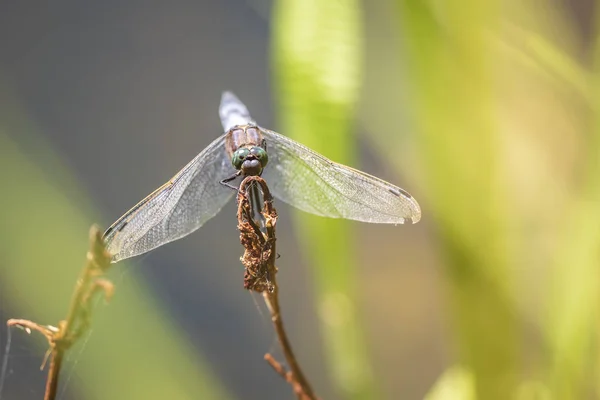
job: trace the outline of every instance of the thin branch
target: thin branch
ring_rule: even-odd
[[[16,319],[11,319],[6,322],[9,327],[17,326],[24,329],[29,333],[34,330],[45,336],[49,344],[49,349],[42,365],[42,370],[49,356],[50,362],[44,400],[54,400],[57,392],[60,371],[65,352],[89,329],[91,314],[91,300],[97,292],[103,292],[106,300],[110,299],[114,290],[112,283],[102,277],[110,266],[110,256],[104,246],[99,228],[95,225],[90,228],[90,248],[87,254],[86,264],[76,284],[66,319],[59,322],[58,327],[47,325],[41,325],[28,320]]]
[[[295,380],[293,375],[290,371],[286,371],[286,370],[279,362],[275,360],[271,354],[267,353],[264,357],[265,360],[279,375],[291,385],[296,395],[299,399],[304,399],[309,397],[303,395],[303,389],[301,385]]]
[[[279,289],[276,278],[277,269],[275,265],[276,254],[276,243],[275,227],[277,219],[277,214],[272,204],[272,197],[265,181],[257,176],[248,176],[241,182],[238,194],[238,228],[240,232],[240,240],[245,249],[244,255],[241,260],[245,268],[245,275],[244,284],[245,288],[262,293],[271,315],[271,319],[286,361],[290,368],[289,372],[269,354],[265,354],[265,359],[292,387],[298,399],[307,400],[316,400],[317,398],[297,361],[284,328],[279,301]],[[249,198],[248,190],[258,184],[262,192],[264,204],[261,211],[265,221],[264,226],[264,232],[252,218],[252,209]]]

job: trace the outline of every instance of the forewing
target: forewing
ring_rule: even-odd
[[[326,217],[351,219],[366,222],[400,224],[406,222],[417,223],[420,219],[421,213],[419,205],[411,195],[402,189],[378,178],[357,170],[334,162],[298,143],[275,132],[261,128],[263,135],[266,140],[269,162],[264,171],[263,175],[274,196],[289,204],[307,212]]]
[[[218,183],[234,172],[225,150],[224,135],[214,141],[168,182],[149,195],[120,218],[105,232],[104,239],[108,250],[113,256],[113,262],[144,253],[162,245],[185,236],[202,226],[206,221],[215,216],[235,192]]]

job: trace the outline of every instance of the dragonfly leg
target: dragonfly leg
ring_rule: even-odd
[[[236,191],[239,191],[239,188],[236,186],[230,184],[229,182],[233,181],[235,179],[241,174],[241,169],[231,176],[224,179],[220,181],[220,185],[221,184]]]
[[[262,210],[262,206],[260,192],[258,186],[254,183],[250,188],[250,199],[252,214],[252,219],[258,222],[261,227],[265,227],[265,222],[261,212]]]

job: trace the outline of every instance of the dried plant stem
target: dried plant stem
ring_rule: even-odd
[[[57,393],[59,376],[60,371],[62,366],[62,362],[64,355],[64,351],[53,350],[51,357],[49,370],[46,385],[45,396],[45,400],[51,400],[55,399]]]
[[[277,269],[275,265],[276,253],[275,241],[276,243],[275,229],[277,214],[272,205],[272,197],[265,181],[257,176],[248,176],[241,182],[238,194],[238,228],[240,232],[240,240],[245,249],[242,259],[246,271],[244,285],[247,289],[261,292],[270,312],[273,325],[285,358],[290,368],[289,372],[269,354],[265,354],[265,359],[292,387],[298,399],[307,400],[316,400],[317,398],[298,363],[283,325],[279,300],[279,289],[276,278]],[[252,217],[252,209],[249,199],[248,191],[258,187],[262,192],[264,204],[262,210],[262,215],[265,221],[264,226],[264,231],[260,229],[257,223]]]
[[[292,385],[295,392],[299,399],[309,399],[313,400],[317,398],[313,391],[311,386],[301,369],[300,365],[297,361],[286,333],[280,313],[277,284],[274,282],[274,291],[271,293],[264,291],[263,296],[271,314],[272,322],[285,358],[290,368],[290,372],[286,374],[285,378]],[[269,362],[268,356],[274,361],[268,353],[265,357],[270,364],[277,370],[274,366],[273,362]]]
[[[33,330],[38,332],[45,336],[50,346],[42,367],[43,368],[46,360],[50,357],[50,364],[46,383],[45,400],[52,400],[56,399],[60,371],[65,352],[76,342],[89,327],[91,313],[90,300],[98,292],[103,291],[107,302],[112,295],[114,289],[112,283],[102,277],[110,266],[110,256],[104,247],[100,230],[95,225],[90,228],[90,249],[87,254],[87,262],[77,283],[71,301],[67,318],[59,323],[57,327],[46,325],[41,325],[28,320],[16,319],[11,319],[6,323],[10,327],[15,326],[24,328],[28,333]]]

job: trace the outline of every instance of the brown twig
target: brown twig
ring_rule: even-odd
[[[42,365],[42,370],[50,356],[50,364],[46,383],[45,400],[54,400],[56,396],[60,371],[65,352],[77,341],[88,328],[90,323],[91,309],[90,301],[96,293],[103,291],[107,302],[112,295],[114,288],[112,283],[102,277],[110,265],[110,256],[105,249],[102,239],[101,232],[95,224],[90,230],[90,248],[87,254],[86,264],[76,284],[66,320],[59,322],[58,327],[47,325],[41,325],[28,320],[16,319],[11,319],[6,322],[9,327],[15,326],[23,328],[28,332],[36,331],[45,336],[49,344],[49,349]]]
[[[272,322],[285,358],[290,368],[289,372],[269,354],[265,354],[265,359],[292,387],[297,397],[303,400],[313,400],[317,399],[294,354],[283,324],[279,302],[279,290],[276,278],[277,269],[275,265],[276,254],[275,243],[276,239],[275,230],[277,214],[272,205],[272,197],[265,181],[257,176],[248,176],[241,182],[238,194],[238,228],[240,232],[240,240],[245,249],[244,255],[240,258],[245,268],[244,288],[262,293],[271,315]],[[264,204],[261,211],[264,221],[264,230],[261,229],[252,217],[252,209],[249,198],[248,191],[259,187],[263,197]]]
[[[279,375],[291,385],[294,391],[298,398],[302,399],[308,397],[302,397],[304,391],[302,387],[294,378],[292,372],[286,370],[279,362],[275,360],[271,354],[267,353],[264,357],[265,360]]]

